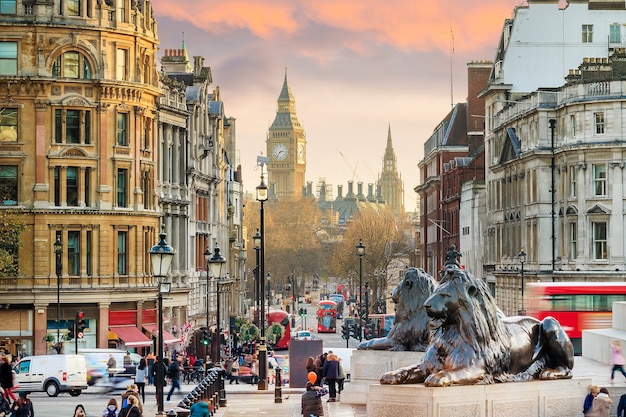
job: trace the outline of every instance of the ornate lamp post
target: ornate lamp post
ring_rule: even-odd
[[[62,271],[62,260],[63,246],[59,236],[58,235],[55,244],[54,242],[55,261],[55,265],[57,280],[57,337],[56,339],[57,353],[61,354],[60,323],[60,294]]]
[[[255,298],[254,296],[255,304],[254,315],[256,319],[255,320],[257,327],[261,328],[259,306],[259,298],[260,292],[259,288],[260,278],[259,274],[260,262],[261,236],[258,228],[255,235],[253,236],[254,246],[256,253],[256,265],[254,277],[255,281],[254,284]]]
[[[361,321],[363,304],[362,301],[362,259],[365,254],[365,246],[362,241],[361,238],[356,246],[356,253],[359,258],[359,310],[358,308],[359,314],[359,321]],[[360,339],[358,340],[363,340],[363,334],[364,330],[363,325],[360,326],[361,330]]]
[[[268,272],[266,276],[267,286],[267,300],[268,304],[267,305],[267,312],[269,315],[270,310],[271,302],[272,295],[271,297],[271,284],[270,282],[271,278],[271,274],[269,273]],[[269,326],[269,321],[268,324]]]
[[[206,291],[205,298],[206,320],[206,336],[210,335],[209,334],[209,324],[210,326],[209,317],[210,312],[209,309],[209,296],[210,292],[209,287],[209,276],[210,266],[209,262],[212,255],[212,253],[207,245],[206,251],[205,249],[204,255],[206,264]],[[205,341],[209,340],[205,337],[204,339],[205,343],[205,370],[207,362],[206,360],[209,355],[207,351],[208,347],[208,342]]]
[[[295,314],[297,304],[295,286],[296,288],[296,284],[293,272],[288,278],[289,282],[292,287],[292,315],[291,328],[295,328],[296,323]]]
[[[163,365],[164,355],[163,328],[163,309],[162,305],[163,295],[169,294],[171,287],[171,283],[164,281],[168,274],[175,254],[175,250],[165,242],[166,234],[162,231],[159,236],[160,240],[158,244],[152,247],[149,252],[151,261],[153,274],[158,280],[158,295],[157,299],[158,329],[157,348],[160,364],[158,365]],[[157,405],[158,414],[163,414],[164,404],[163,382],[165,376],[163,366],[158,366],[156,383]]]
[[[256,200],[260,202],[260,263],[258,272],[258,276],[260,280],[259,285],[260,295],[259,299],[260,303],[260,314],[259,318],[260,330],[259,359],[259,375],[258,390],[268,390],[267,377],[267,367],[266,362],[267,356],[265,338],[265,313],[264,309],[265,271],[265,259],[264,246],[265,236],[264,213],[264,204],[268,199],[268,188],[264,181],[264,177],[262,172],[261,179],[261,183],[256,188]]]
[[[217,338],[217,352],[214,359],[215,363],[221,362],[221,330],[220,297],[220,283],[223,266],[226,264],[226,260],[220,253],[220,248],[216,245],[212,256],[207,260],[211,271],[211,274],[216,281],[217,312],[216,320],[217,320],[216,328]]]
[[[521,308],[518,312],[518,315],[526,315],[526,313],[524,303],[524,289],[525,285],[524,278],[524,264],[526,260],[527,255],[524,251],[523,246],[518,254],[518,257],[521,264]]]

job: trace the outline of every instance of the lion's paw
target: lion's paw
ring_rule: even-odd
[[[560,367],[556,369],[547,369],[543,370],[539,376],[539,379],[543,380],[547,380],[566,379],[572,378],[572,374],[569,368]]]
[[[424,383],[425,386],[440,387],[444,386],[448,386],[452,383],[448,374],[441,371],[434,374],[429,375],[426,379]]]
[[[407,378],[408,372],[402,369],[394,371],[388,372],[382,375],[380,379],[380,384],[402,384]]]

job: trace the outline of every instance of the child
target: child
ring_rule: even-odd
[[[318,417],[323,416],[323,409],[321,397],[329,392],[326,389],[320,386],[316,386],[312,380],[316,381],[318,375],[314,372],[309,372],[308,376],[309,380],[306,385],[306,392],[302,395],[301,400],[302,404],[301,411],[304,417],[308,417],[313,416]]]
[[[622,346],[620,340],[613,340],[610,345],[611,353],[611,362],[613,365],[611,372],[610,382],[612,383],[614,378],[614,373],[616,370],[621,372],[625,378],[626,376],[626,372],[623,368],[625,362],[622,351]]]

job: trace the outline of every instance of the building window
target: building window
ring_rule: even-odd
[[[612,43],[621,43],[621,26],[618,24],[611,24],[610,27],[609,42]]]
[[[18,197],[18,166],[8,165],[0,165],[0,202],[4,205],[17,205]]]
[[[15,108],[2,108],[0,111],[0,142],[17,142],[18,136],[18,110]]]
[[[128,114],[124,113],[117,113],[117,145],[122,146],[128,146]]]
[[[606,165],[602,164],[596,165],[594,163],[593,168],[594,194],[594,196],[607,196],[606,189],[606,184],[607,176]]]
[[[593,258],[599,260],[608,259],[607,254],[607,222],[592,222],[593,236]]]
[[[118,7],[119,21],[122,22],[127,22],[126,3],[127,0],[118,0]]]
[[[67,8],[67,15],[70,16],[80,16],[80,1],[82,0],[66,0]]]
[[[573,223],[569,223],[570,248],[570,259],[576,259],[577,257],[577,223],[575,222]]]
[[[592,43],[593,41],[593,25],[589,24],[583,24],[582,27],[582,43]]]
[[[91,259],[92,251],[92,231],[88,230],[86,233],[86,272],[87,276],[92,276],[92,263]]]
[[[0,75],[17,75],[17,42],[5,41],[7,42],[0,42]]]
[[[52,68],[52,76],[70,78],[91,79],[91,68],[88,60],[80,52],[74,51],[68,51],[58,56],[54,62]]]
[[[4,15],[7,14],[16,14],[16,0],[0,0],[0,14]]]
[[[574,199],[577,195],[577,175],[578,173],[576,168],[572,166],[571,166],[568,171],[569,175],[569,197]]]
[[[90,110],[66,109],[55,109],[55,143],[81,144],[91,144],[90,138],[91,120],[92,115]]]
[[[25,15],[28,16],[33,16],[34,14],[34,5],[32,4],[26,4],[24,5],[25,11]]]
[[[116,64],[117,73],[116,74],[118,80],[128,80],[128,51],[124,49],[117,49]]]
[[[128,170],[124,169],[117,169],[117,207],[127,207],[127,184]]]
[[[66,197],[68,206],[78,206],[78,197],[79,193],[78,184],[78,167],[66,167]]]
[[[570,115],[570,121],[571,133],[572,137],[576,137],[576,116],[577,115],[574,114]]]
[[[117,258],[118,262],[117,269],[119,275],[128,275],[127,256],[128,256],[127,251],[127,241],[128,237],[127,232],[121,230],[118,234],[118,248],[117,252],[118,254]]]
[[[595,134],[598,135],[604,135],[605,131],[605,116],[604,112],[595,112],[594,115],[594,120]]]
[[[80,275],[80,231],[68,231],[67,254],[67,259],[68,265],[67,270],[67,274],[76,276]]]

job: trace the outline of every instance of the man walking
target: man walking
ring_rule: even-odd
[[[166,401],[169,402],[173,393],[176,388],[178,389],[179,393],[181,393],[180,381],[180,377],[182,368],[181,357],[177,357],[176,359],[172,361],[168,368],[168,377],[171,381],[171,387],[168,393]]]

